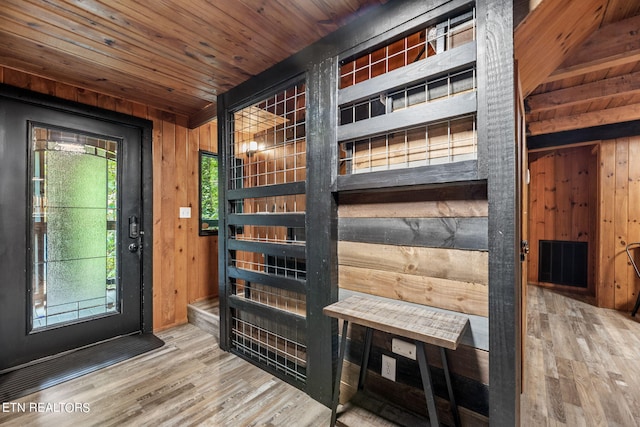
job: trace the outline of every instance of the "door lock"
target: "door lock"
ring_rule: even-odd
[[[140,233],[139,230],[139,224],[137,216],[132,216],[130,217],[129,218],[129,237],[133,239],[138,238]]]
[[[134,253],[138,251],[139,247],[137,243],[130,243],[128,247],[129,252]]]

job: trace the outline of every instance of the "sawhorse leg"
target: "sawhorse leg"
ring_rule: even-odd
[[[359,391],[364,389],[364,382],[365,382],[369,359],[372,342],[373,329],[366,326],[365,333],[365,339],[363,352],[360,366],[360,370],[358,386]]]
[[[448,364],[445,348],[440,347],[441,352],[442,364],[445,376],[446,383],[449,396],[451,411],[453,415],[454,421],[454,425],[457,427],[461,426],[458,410],[453,391]]]
[[[416,353],[421,374],[423,385],[431,426],[435,427],[440,426],[435,403],[435,395],[426,355],[425,344],[416,340]],[[453,391],[446,353],[444,348],[440,347],[442,362],[450,403],[451,410],[453,417],[455,426],[458,427],[461,425],[458,411]]]
[[[427,406],[430,423],[431,427],[440,427],[435,401],[435,394],[434,394],[431,376],[428,366],[424,343],[417,340],[415,341],[416,347],[416,353],[420,370]]]
[[[347,339],[347,335],[348,321],[344,319],[341,338],[341,342],[339,350],[338,364],[336,368],[336,376],[334,382],[334,386],[332,402],[332,408],[331,421],[330,426],[333,427],[335,426],[337,417],[337,408],[339,401],[340,386],[341,380],[341,375],[344,358]]]
[[[635,317],[636,313],[637,313],[639,308],[640,308],[640,294],[639,294],[632,312],[631,315],[633,317]]]

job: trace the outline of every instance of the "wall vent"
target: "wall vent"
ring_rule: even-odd
[[[539,282],[544,282],[571,286],[583,288],[587,288],[588,277],[587,279],[588,246],[588,242],[561,241],[555,240],[539,240],[539,261],[538,278]]]

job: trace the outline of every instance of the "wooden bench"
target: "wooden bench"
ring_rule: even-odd
[[[427,362],[425,344],[431,344],[440,347],[443,367],[453,416],[456,426],[460,425],[459,417],[454,397],[445,349],[456,349],[469,322],[468,318],[462,315],[432,310],[427,307],[408,305],[398,301],[358,296],[352,296],[323,308],[324,315],[344,320],[339,354],[339,358],[333,392],[331,426],[335,426],[337,416],[342,368],[345,352],[348,322],[352,322],[366,327],[365,340],[358,384],[358,389],[363,390],[374,329],[414,340],[416,347],[416,355],[421,374],[431,426],[439,426],[431,377]]]

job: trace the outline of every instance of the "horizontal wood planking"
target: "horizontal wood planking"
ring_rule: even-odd
[[[338,239],[359,242],[412,246],[450,248],[476,250],[487,250],[488,246],[487,227],[487,217],[474,217],[470,218],[340,218],[338,224]]]
[[[162,110],[193,116],[192,125],[199,126],[214,117],[217,96],[286,58],[333,31],[380,2],[375,0],[361,2],[343,1],[327,4],[311,3],[286,5],[275,2],[260,8],[240,2],[222,6],[203,0],[191,0],[187,2],[162,2],[151,8],[144,4],[119,0],[91,2],[43,2],[35,0],[6,0],[0,13],[2,20],[0,43],[2,65],[53,78],[65,83],[100,91],[118,97],[125,93],[131,99]],[[280,25],[284,15],[295,25]],[[260,32],[261,28],[272,28],[269,32]]]
[[[488,205],[486,200],[435,200],[433,201],[406,201],[390,203],[386,203],[382,202],[378,203],[344,204],[339,206],[338,213],[340,218],[399,218],[403,217],[408,218],[432,218],[455,217],[486,217],[488,214]]]
[[[217,294],[217,263],[211,262],[217,258],[217,240],[216,236],[198,237],[198,182],[199,160],[197,154],[199,148],[215,152],[217,148],[215,126],[208,124],[196,130],[188,131],[186,117],[154,109],[144,105],[135,103],[6,68],[0,67],[0,82],[18,87],[56,96],[60,98],[129,114],[153,121],[154,227],[154,271],[153,275],[154,287],[154,330],[160,330],[187,322],[187,302],[205,298]],[[181,205],[192,207],[192,219],[178,219],[178,209]]]
[[[478,177],[478,160],[468,160],[427,166],[421,166],[399,169],[372,172],[341,175],[337,176],[336,186],[338,191],[348,191],[389,189],[396,187],[407,187],[412,186],[416,187],[440,184],[450,184],[468,185],[477,183]]]
[[[367,192],[351,193],[339,193],[339,213],[341,217],[360,216],[344,214],[354,208],[359,209],[356,205],[371,205],[374,209],[368,209],[369,216],[378,216],[373,213],[375,209],[383,209],[384,204],[392,205],[398,203],[421,202],[427,204],[433,203],[446,204],[450,202],[467,201],[472,204],[477,202],[485,204],[484,212],[487,212],[487,191],[486,183],[467,183],[456,186],[440,186],[427,188],[399,189],[393,189],[386,191],[379,190]],[[443,213],[442,215],[425,215],[425,217],[472,216],[487,216],[485,215],[472,215],[462,214],[456,215]],[[406,211],[404,215],[388,215],[391,216],[405,217],[412,213]],[[419,209],[415,204],[412,208]]]
[[[342,241],[338,245],[338,257],[342,266],[349,266],[399,272],[419,276],[425,276],[488,285],[488,253],[479,251],[469,251],[453,249],[384,245]]]
[[[416,276],[408,274],[340,265],[339,270],[339,282],[341,288],[374,295],[436,307],[469,314],[475,314],[481,316],[488,316],[488,285],[443,279],[424,276]]]

